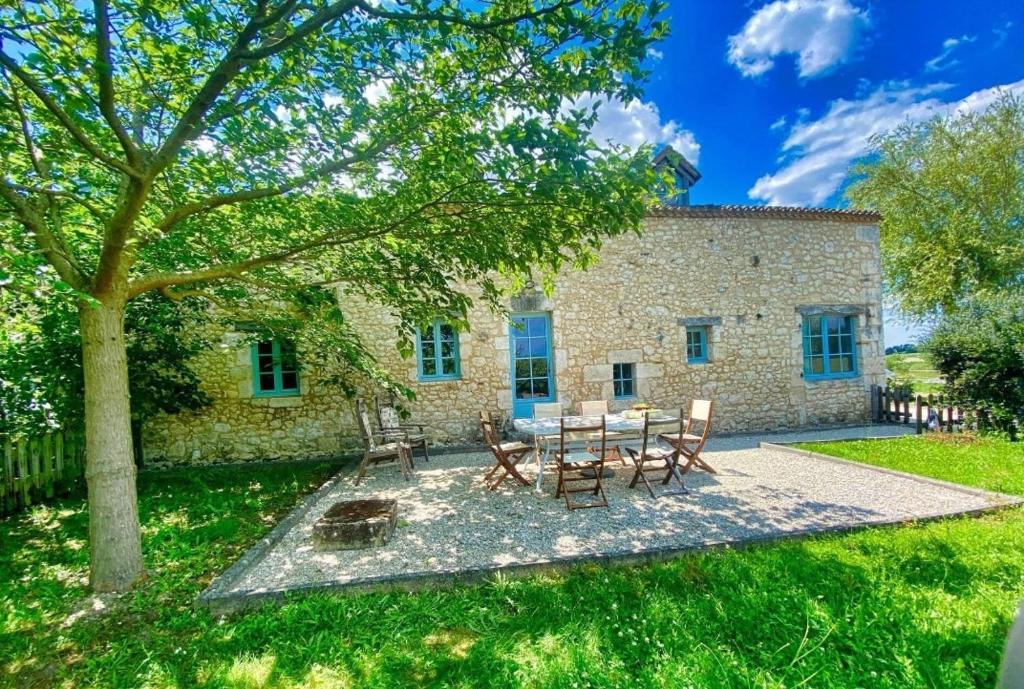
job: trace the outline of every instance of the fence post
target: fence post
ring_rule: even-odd
[[[45,434],[42,440],[41,457],[41,480],[44,493],[47,498],[52,498],[54,495],[54,484],[55,478],[53,472],[52,437],[52,432]]]
[[[902,394],[903,398],[903,422],[905,425],[909,425],[911,416],[910,415],[910,394],[909,390],[904,390]]]
[[[0,511],[13,510],[14,495],[13,456],[12,441],[8,437],[4,439],[3,448],[3,454],[2,475],[0,475]]]
[[[19,439],[17,443],[17,453],[18,477],[22,507],[27,506],[31,504],[30,489],[30,480],[28,458],[28,450],[24,439]]]
[[[917,394],[915,402],[915,434],[919,435],[922,434],[922,415],[923,397],[919,394]]]

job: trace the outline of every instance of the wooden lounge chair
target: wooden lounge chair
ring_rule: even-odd
[[[558,481],[555,497],[563,496],[568,510],[584,508],[608,506],[603,487],[603,472],[606,453],[605,420],[603,415],[599,423],[573,426],[567,426],[565,417],[561,419],[558,449],[554,453],[558,470]],[[581,493],[588,493],[600,499],[587,502],[576,501],[573,496]],[[599,433],[600,439],[599,444],[592,441],[591,434]]]
[[[375,405],[381,434],[386,436],[405,437],[411,444],[411,449],[422,448],[424,461],[429,461],[428,440],[425,431],[425,425],[421,424],[403,423],[397,409],[393,403],[382,404],[378,397]]]
[[[680,435],[683,431],[684,423],[681,409],[678,417],[652,419],[649,415],[645,415],[643,434],[639,451],[631,446],[626,448],[635,466],[635,472],[629,488],[634,488],[641,479],[652,497],[658,497],[647,477],[648,472],[664,473],[660,477],[662,485],[667,485],[674,477],[680,486],[680,491],[664,492],[660,495],[674,495],[687,494],[679,467],[681,452],[678,445],[658,446],[658,437],[664,437],[668,433],[659,435],[659,430],[668,431],[669,428],[675,428]]]
[[[492,453],[495,459],[495,465],[485,475],[483,479],[489,490],[495,490],[504,480],[510,476],[521,485],[528,486],[529,482],[522,476],[518,469],[519,463],[534,450],[533,446],[520,442],[501,442],[498,433],[489,413],[480,412],[480,426],[484,441]]]
[[[714,468],[705,462],[700,456],[711,431],[713,402],[708,400],[692,400],[690,414],[685,427],[680,433],[661,434],[661,438],[673,445],[679,447],[682,456],[686,458],[686,463],[681,470],[684,474],[695,466],[713,474],[717,473]],[[695,432],[695,427],[699,424],[703,424],[699,434]]]
[[[356,400],[356,415],[364,443],[364,454],[357,471],[355,486],[360,483],[370,465],[394,462],[398,464],[403,476],[407,481],[412,477],[413,469],[410,445],[407,438],[394,433],[384,435],[373,431],[370,422],[370,417],[362,400]]]

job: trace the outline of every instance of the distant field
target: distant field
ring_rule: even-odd
[[[921,394],[938,393],[943,391],[943,382],[942,377],[935,369],[930,357],[925,353],[903,353],[886,355],[886,365],[889,370],[896,374],[898,380],[910,380],[913,384],[915,393]]]

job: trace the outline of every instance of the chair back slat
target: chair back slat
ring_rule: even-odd
[[[560,403],[556,402],[552,403],[535,403],[533,409],[534,419],[557,418],[562,416],[562,408]]]
[[[606,421],[605,416],[601,415],[599,423],[589,423],[582,425],[567,425],[565,417],[561,418],[560,431],[560,450],[563,457],[569,452],[575,449],[588,449],[597,446],[593,438],[589,435],[593,433],[600,433],[600,452],[599,456],[603,462],[606,450]]]
[[[368,412],[365,403],[360,399],[356,399],[356,411],[357,421],[363,438],[365,449],[370,450],[375,449],[376,445]]]
[[[696,421],[709,421],[711,417],[712,407],[712,401],[708,400],[693,400],[691,403],[690,413],[689,418]]]
[[[401,424],[399,413],[395,407],[390,405],[380,405],[378,408],[378,414],[381,430],[391,430],[398,429]]]
[[[683,411],[681,408],[678,416],[652,418],[649,414],[645,414],[644,421],[644,428],[642,436],[642,444],[641,451],[642,455],[646,456],[650,441],[653,435],[656,443],[658,434],[669,432],[670,428],[681,435],[683,433],[685,422],[683,416]]]
[[[602,416],[608,414],[608,402],[604,400],[595,400],[593,401],[582,401],[580,404],[581,416]]]

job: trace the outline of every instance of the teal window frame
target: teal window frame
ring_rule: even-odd
[[[453,325],[441,320],[435,320],[429,327],[430,338],[424,339],[422,330],[417,327],[416,336],[417,373],[420,381],[425,382],[461,379],[461,361],[458,332]],[[445,327],[449,328],[452,334],[451,345],[451,356],[447,357],[443,356],[442,337],[442,331]],[[447,373],[443,372],[445,359],[453,361],[453,370]],[[425,366],[425,361],[432,361],[433,372],[429,372]],[[426,355],[425,351],[427,343],[432,345],[432,353]]]
[[[634,399],[636,396],[636,367],[634,363],[616,363],[612,365],[613,367],[613,397],[618,400],[627,399]]]
[[[253,394],[257,397],[272,397],[299,396],[301,392],[301,386],[298,363],[294,353],[294,345],[288,341],[287,346],[291,348],[293,359],[295,359],[294,369],[286,369],[283,364],[282,349],[282,341],[277,339],[265,340],[252,344],[251,348],[253,381]],[[259,347],[267,342],[271,343],[271,355],[272,367],[269,372],[260,369],[261,358],[265,358],[267,354],[259,352]],[[261,389],[261,375],[272,371],[273,375],[274,385],[273,389]],[[294,373],[295,379],[294,387],[284,385],[285,373]]]
[[[805,315],[802,320],[803,375],[806,380],[824,380],[859,377],[859,355],[857,343],[857,319],[853,315],[827,314]],[[837,360],[841,365],[842,359],[848,357],[851,368],[847,370],[833,370]],[[821,359],[821,371],[814,371],[814,359]],[[838,328],[831,327],[838,324]]]
[[[708,331],[708,326],[686,326],[686,351],[687,363],[692,364],[704,364],[709,362]]]

